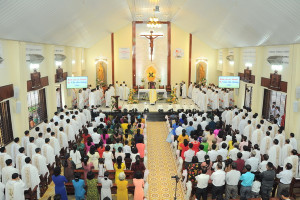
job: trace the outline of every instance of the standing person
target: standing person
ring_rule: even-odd
[[[27,163],[22,167],[21,174],[22,178],[25,184],[25,188],[33,188],[37,185],[39,185],[40,181],[38,170],[35,166],[31,164],[31,160],[30,157],[26,157],[25,159],[25,163]],[[39,199],[39,188],[37,192]]]
[[[223,197],[225,181],[226,174],[225,173],[222,169],[223,167],[221,163],[218,163],[217,166],[217,170],[212,174],[210,178],[212,181],[212,186],[213,184],[212,191],[212,199],[223,199]]]
[[[270,162],[268,162],[267,167],[267,171],[265,171],[260,174],[260,178],[262,179],[261,190],[261,195],[263,200],[269,200],[270,196],[270,194],[272,191],[273,186],[275,177],[274,165]]]
[[[134,200],[143,200],[144,198],[144,181],[142,172],[138,171],[136,171],[134,176],[133,183],[135,187],[134,194]]]
[[[116,160],[116,163],[114,165],[115,173],[115,177],[118,177],[121,172],[124,172],[125,167],[126,169],[125,163],[122,162],[122,157],[120,156],[118,156]],[[119,179],[116,179],[116,183],[118,180]]]
[[[65,162],[63,163],[64,171],[64,175],[68,181],[69,182],[71,182],[74,178],[74,171],[76,168],[76,166],[74,162],[73,163],[71,156],[70,158],[70,154],[67,153],[65,156]]]
[[[259,174],[256,174],[255,177],[255,181],[253,182],[251,190],[252,194],[252,198],[258,198],[259,196],[261,184]]]
[[[245,174],[241,175],[240,180],[242,181],[241,183],[240,196],[241,200],[248,200],[246,199],[251,198],[251,194],[252,184],[254,180],[255,175],[251,173],[251,167],[250,165],[246,165],[245,167],[247,171]]]
[[[25,198],[24,193],[25,187],[25,183],[19,178],[19,174],[17,173],[15,173],[9,178],[13,179],[6,184],[5,189],[5,199],[8,200],[24,200]]]
[[[209,175],[206,174],[207,172],[206,168],[202,168],[201,174],[200,174],[195,177],[195,179],[197,183],[196,193],[195,195],[198,200],[201,200],[201,196],[203,200],[207,200],[207,189],[209,178],[210,178]]]
[[[275,176],[280,180],[277,191],[277,197],[280,198],[282,194],[282,191],[287,190],[289,191],[290,189],[290,184],[293,178],[293,173],[291,169],[292,169],[292,164],[288,163],[285,166],[285,170],[282,171],[278,174]]]
[[[73,145],[73,150],[70,151],[70,157],[71,157],[73,162],[75,163],[76,167],[76,169],[82,168],[81,157],[81,155],[79,151],[77,151],[77,145],[75,145],[77,144]]]
[[[88,189],[87,191],[87,195],[86,199],[89,200],[98,200],[99,198],[99,193],[97,187],[97,179],[94,178],[95,176],[93,172],[91,171],[87,173],[87,185]]]
[[[237,163],[233,162],[231,165],[232,169],[228,172],[226,174],[226,182],[225,195],[225,199],[227,200],[232,199],[236,199],[238,195],[238,184],[240,179],[241,173],[240,171],[236,170],[237,168]]]
[[[188,98],[192,99],[193,83],[191,81],[188,89]]]
[[[184,100],[187,96],[187,90],[185,82],[183,82],[182,87],[182,97]]]
[[[101,200],[105,200],[103,199],[106,198],[112,199],[111,191],[111,187],[113,186],[112,180],[111,180],[107,177],[109,177],[109,172],[107,171],[104,172],[104,176],[105,177],[101,178],[100,183],[102,184],[101,193]]]
[[[76,200],[84,200],[85,198],[85,192],[86,192],[84,188],[85,184],[84,180],[79,178],[81,177],[79,176],[82,176],[78,173],[75,174],[75,179],[73,180],[72,181],[75,192],[75,196]]]
[[[187,169],[189,164],[192,162],[192,159],[195,154],[195,151],[192,150],[193,146],[193,144],[191,143],[189,143],[189,150],[188,150],[184,152],[185,163],[184,167],[185,165],[185,169]]]
[[[114,170],[112,159],[113,159],[113,155],[111,151],[110,152],[110,147],[108,144],[105,148],[105,151],[103,153],[103,157],[105,160],[104,164],[105,164],[107,170]]]
[[[92,170],[93,166],[94,167],[92,162],[88,163],[89,157],[87,156],[86,155],[83,159],[82,165],[84,172],[84,180],[88,179],[87,178],[87,173]]]
[[[68,182],[68,181],[65,176],[60,175],[61,173],[61,168],[59,167],[55,167],[54,170],[54,174],[52,175],[52,179],[55,185],[55,193],[56,195],[59,194],[61,195],[61,199],[64,200],[68,200],[68,199],[65,186],[64,184]]]
[[[121,172],[119,175],[119,181],[116,182],[117,186],[117,200],[128,200],[128,191],[127,187],[128,185],[128,181],[125,180],[126,176],[124,172]]]
[[[99,154],[96,150],[96,147],[95,146],[91,146],[90,150],[87,155],[89,157],[89,161],[87,162],[92,163],[93,163],[94,169],[97,170],[98,170],[98,159],[100,158]]]

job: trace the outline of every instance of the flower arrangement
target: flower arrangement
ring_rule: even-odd
[[[37,106],[31,106],[33,107],[29,107],[28,110],[30,113],[33,113],[37,111]]]
[[[167,99],[168,104],[169,103],[176,104],[178,103],[178,99],[176,95],[176,88],[174,88],[171,92],[171,98]]]
[[[103,80],[97,79],[96,82],[96,84],[100,86],[100,87],[104,87],[106,85]]]
[[[206,78],[202,78],[200,81],[200,85],[206,85],[207,81]]]
[[[132,89],[130,89],[130,91],[128,99],[128,104],[136,104],[140,101],[137,100],[135,100],[134,101],[133,96],[136,92],[136,90]]]

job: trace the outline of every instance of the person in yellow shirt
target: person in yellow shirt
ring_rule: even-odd
[[[129,121],[125,120],[124,121],[121,125],[121,127],[123,131],[124,134],[125,132],[125,130],[128,129],[128,122]]]
[[[184,141],[186,138],[189,142],[189,137],[186,133],[186,131],[184,128],[182,131],[182,134],[180,135],[179,136],[177,140],[178,140],[178,149],[181,150],[182,150],[182,147],[181,149],[180,144],[184,142]]]

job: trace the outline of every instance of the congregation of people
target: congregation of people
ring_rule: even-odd
[[[253,113],[251,109],[246,107],[239,109],[235,106],[231,107],[226,103],[223,112],[219,111],[218,106],[214,109],[210,111],[201,108],[201,112],[189,110],[174,112],[170,115],[166,117],[167,126],[170,131],[166,142],[170,142],[176,153],[176,157],[180,172],[183,177],[188,195],[195,195],[197,200],[208,198],[208,194],[211,193],[213,199],[243,199],[256,198],[260,197],[264,200],[270,199],[277,189],[276,196],[280,199],[289,199],[293,180],[299,176],[299,160],[297,150],[297,141],[294,133],[287,134],[283,126],[279,126],[276,120],[269,122],[259,117],[257,113]]]
[[[55,112],[53,118],[45,121],[29,131],[25,131],[25,135],[21,138],[15,138],[9,155],[5,146],[0,148],[0,172],[2,176],[2,181],[0,184],[0,199],[12,200],[25,199],[25,196],[29,189],[36,192],[36,198],[39,199],[46,191],[42,191],[45,183],[50,184],[52,180],[55,185],[55,194],[54,199],[68,199],[68,192],[67,184],[73,188],[76,199],[95,199],[108,200],[112,199],[112,193],[111,188],[116,186],[117,190],[116,195],[118,200],[128,200],[128,188],[130,184],[134,189],[134,200],[142,200],[144,197],[144,187],[149,183],[145,183],[148,173],[145,164],[147,158],[144,140],[146,136],[146,128],[145,119],[142,114],[132,113],[118,113],[110,114],[102,112],[99,108],[94,107],[90,110],[86,105],[81,109],[77,109],[76,104],[73,109],[69,110],[66,106],[58,112]],[[131,180],[127,180],[127,173],[131,173]],[[100,184],[102,189],[98,190]],[[110,176],[112,172],[115,176]]]

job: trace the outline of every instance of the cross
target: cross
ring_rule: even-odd
[[[141,37],[145,37],[150,40],[150,44],[151,58],[151,63],[152,61],[153,52],[154,46],[154,41],[157,37],[162,36],[164,35],[153,35],[153,31],[150,31],[150,36],[149,34],[147,35],[140,35]]]

